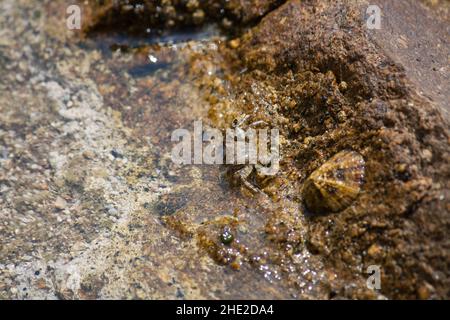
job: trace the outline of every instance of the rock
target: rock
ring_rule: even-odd
[[[95,153],[93,151],[89,150],[85,150],[85,152],[84,150],[82,154],[83,156],[83,157],[89,160],[91,160],[95,158]]]
[[[430,284],[426,283],[422,285],[417,289],[417,294],[418,298],[422,300],[426,300],[430,299],[431,296],[434,291],[434,289]]]
[[[54,203],[54,207],[59,210],[63,210],[67,207],[67,203],[66,200],[59,196],[58,196],[55,201]]]
[[[364,159],[359,153],[352,151],[345,150],[340,152],[327,161],[315,171],[314,171],[306,181],[302,189],[302,195],[307,209],[317,214],[329,213],[342,211],[352,204],[359,194],[365,177],[365,163]]]
[[[192,18],[193,16],[193,23],[198,25],[202,23],[204,23],[203,22],[205,18],[205,12],[203,10],[199,9],[194,12]]]
[[[234,40],[230,40],[229,43],[229,44],[232,49],[236,49],[238,48],[240,44],[240,40],[238,39],[232,39]]]
[[[382,247],[377,244],[372,244],[367,251],[368,255],[373,258],[376,258],[381,256],[383,252],[383,251]]]
[[[149,6],[130,6],[130,0],[78,1],[92,10],[83,10],[83,27],[99,33],[80,45],[74,34],[61,27],[61,14],[66,9],[64,0],[39,2],[3,0],[0,16],[1,35],[0,74],[0,141],[7,153],[0,162],[0,203],[2,207],[0,259],[9,269],[0,274],[0,298],[66,299],[171,298],[180,287],[186,299],[230,298],[237,299],[326,299],[378,297],[366,287],[365,262],[384,257],[382,291],[387,298],[448,298],[449,263],[446,242],[449,234],[448,173],[449,164],[448,83],[445,2],[440,3],[437,9],[426,8],[420,0],[378,1],[391,9],[383,12],[383,30],[368,30],[361,16],[367,2],[319,0],[303,1],[236,0],[212,1],[187,1],[138,1]],[[252,182],[276,195],[277,201],[248,197],[219,179],[228,167],[205,166],[176,168],[166,156],[170,150],[170,132],[202,117],[219,129],[229,128],[234,118],[249,114],[247,125],[263,123],[280,130],[283,157],[277,177],[251,176]],[[308,175],[340,150],[358,150],[366,160],[365,181],[356,201],[337,215],[302,215],[298,192]],[[204,40],[166,46],[152,45],[136,48],[133,41],[110,51],[107,46],[119,28],[130,33],[145,33],[145,43],[160,31],[170,34],[174,29],[194,26],[193,13],[203,9],[204,17],[197,30],[211,22],[223,25],[240,43]],[[229,246],[221,243],[220,230],[231,222],[214,220],[233,211],[235,239]],[[150,53],[165,65],[140,77],[126,71],[143,64],[155,66],[147,60]],[[32,186],[37,181],[47,181],[49,191],[36,193]],[[80,154],[80,150],[93,150],[99,162]],[[118,149],[129,161],[113,156],[109,151]],[[65,201],[65,206],[54,202],[55,193]],[[400,176],[396,164],[406,164]],[[30,79],[31,86],[21,85],[22,79]],[[168,214],[161,216],[160,200]],[[37,283],[34,270],[42,270]],[[67,214],[54,214],[54,210],[64,210]],[[109,213],[107,204],[118,210]],[[75,105],[67,109],[69,99]]]

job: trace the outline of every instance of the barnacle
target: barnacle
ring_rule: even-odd
[[[307,209],[316,214],[321,214],[331,212],[339,212],[350,206],[357,197],[360,191],[364,180],[365,170],[365,161],[361,154],[353,151],[344,150],[336,154],[310,175],[306,181],[302,189],[303,198]]]

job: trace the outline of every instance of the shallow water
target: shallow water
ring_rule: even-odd
[[[16,289],[6,293],[6,297],[33,298],[133,298],[173,299],[222,298],[247,299],[329,297],[321,258],[311,255],[303,244],[304,219],[296,203],[288,200],[275,203],[238,185],[232,186],[225,176],[232,168],[225,166],[175,166],[170,159],[171,133],[178,128],[192,129],[193,121],[200,119],[207,125],[211,83],[221,84],[222,92],[213,92],[233,102],[233,88],[224,75],[228,68],[220,51],[223,36],[208,28],[198,33],[171,34],[159,39],[102,35],[82,40],[63,36],[54,14],[37,16],[35,5],[23,0],[17,4],[7,0],[1,4],[18,25],[3,34],[5,60],[16,61],[0,84],[7,89],[0,106],[6,130],[0,132],[8,153],[29,154],[19,162],[7,159],[1,172],[11,182],[2,194],[3,211],[2,240],[0,284]],[[235,238],[231,245],[224,245],[219,238],[227,227]],[[17,81],[16,74],[31,80],[24,86],[10,86]],[[3,14],[0,18],[0,25],[11,24]],[[27,153],[28,144],[33,144],[33,152]],[[297,227],[293,230],[285,226],[286,222]],[[30,163],[38,163],[29,169]]]

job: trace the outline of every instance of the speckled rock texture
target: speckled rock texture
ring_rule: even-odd
[[[449,299],[450,154],[449,115],[449,5],[447,1],[371,1],[384,11],[381,30],[366,29],[366,1],[297,0],[281,1],[82,1],[83,31],[70,31],[65,27],[68,1],[3,0],[0,4],[0,299],[405,299]],[[241,118],[244,127],[256,122],[280,129],[282,158],[277,176],[264,177],[254,173],[247,178],[261,192],[254,194],[235,178],[238,166],[177,166],[170,160],[171,132],[179,128],[191,129],[194,119],[224,130]],[[354,150],[365,159],[365,175],[358,197],[340,212],[315,214],[306,209],[301,188],[312,172],[341,150]],[[366,287],[369,265],[379,265],[382,273],[380,291]],[[192,39],[175,40],[179,32],[192,31]],[[169,41],[154,44],[153,35]]]

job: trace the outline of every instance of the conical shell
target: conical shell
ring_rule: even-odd
[[[343,210],[352,204],[357,197],[364,181],[365,171],[365,162],[363,157],[359,153],[352,151],[345,150],[336,154],[310,175],[304,185],[302,192],[304,202],[308,210],[314,213],[321,214],[331,212],[338,212]]]

